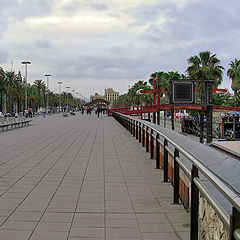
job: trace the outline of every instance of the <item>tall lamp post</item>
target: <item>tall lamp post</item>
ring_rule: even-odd
[[[52,75],[49,74],[44,75],[46,76],[47,80],[47,108],[46,106],[47,109],[46,110],[48,114],[49,104],[49,77]]]
[[[69,105],[68,107],[69,100],[69,96],[68,95],[70,87],[66,87],[67,91],[67,110],[69,110]]]
[[[61,111],[61,84],[64,83],[59,81],[58,83],[59,85],[59,114]]]
[[[28,95],[27,88],[27,65],[32,63],[28,61],[23,61],[22,64],[25,64],[25,109],[28,109],[28,105],[27,96]]]

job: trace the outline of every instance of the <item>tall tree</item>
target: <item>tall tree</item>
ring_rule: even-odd
[[[4,70],[0,67],[0,96],[1,94],[0,99],[0,112],[4,111],[3,110],[3,95],[6,82],[5,79],[5,74]]]
[[[5,74],[6,82],[5,91],[6,89],[7,101],[7,112],[13,113],[14,109],[13,110],[14,98],[14,94],[17,92],[16,87],[18,79],[18,74],[17,74],[13,71],[7,71]]]
[[[160,78],[160,80],[165,73],[164,71],[158,71],[160,72],[155,72],[150,75],[150,77],[149,82],[151,86],[154,86],[154,80],[158,78]]]
[[[33,84],[33,85],[36,89],[38,94],[37,102],[37,106],[38,108],[41,107],[41,97],[43,94],[43,86],[45,86],[45,83],[41,80],[35,80]]]
[[[216,54],[211,54],[210,51],[204,51],[199,53],[199,56],[196,55],[189,58],[188,60],[188,64],[190,64],[186,71],[191,79],[210,80],[214,80],[214,87],[216,88],[221,84],[224,67],[220,65],[220,61],[216,56]]]
[[[232,80],[232,84],[231,87],[234,92],[235,97],[237,97],[237,93],[240,88],[240,60],[235,59],[235,60],[230,62],[230,67],[227,71],[227,73],[228,77]]]

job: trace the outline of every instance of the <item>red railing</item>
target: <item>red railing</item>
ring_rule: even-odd
[[[150,113],[162,111],[169,111],[172,109],[171,108],[170,104],[160,104],[158,108],[157,105],[136,106],[117,108],[113,108],[108,110],[108,113],[111,117],[112,113],[113,112],[117,112],[122,113],[128,115],[139,115],[143,113]],[[240,107],[234,107],[217,105],[213,105],[213,111],[240,111]],[[174,108],[176,110],[184,109],[191,110],[201,110],[201,106],[199,105],[175,105]]]

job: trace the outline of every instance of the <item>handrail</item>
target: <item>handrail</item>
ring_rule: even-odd
[[[128,121],[130,120],[130,124],[133,124],[135,129],[141,124],[142,129],[148,134],[156,139],[156,135],[161,137],[170,144],[189,160],[196,169],[200,171],[202,175],[206,177],[223,195],[232,205],[240,214],[240,197],[238,193],[225,182],[221,179],[213,172],[201,162],[197,159],[190,153],[183,148],[178,144],[157,129],[155,129],[153,125],[145,121],[129,116],[116,112],[112,112],[115,114],[124,119]],[[221,207],[209,193],[203,185],[198,177],[194,177],[192,184],[196,184],[196,185],[199,190],[206,198],[210,203],[210,204],[219,215],[220,213],[220,217],[227,228],[230,228],[230,215],[224,210]],[[189,177],[190,172],[184,165],[181,161],[179,157],[176,157],[175,159],[181,167],[188,177]],[[233,230],[233,234],[236,240],[240,240],[240,230],[239,226]],[[165,148],[173,158],[174,155],[167,145]],[[151,134],[152,131],[155,134]],[[160,142],[159,138],[157,142]],[[190,239],[195,239],[194,237]]]

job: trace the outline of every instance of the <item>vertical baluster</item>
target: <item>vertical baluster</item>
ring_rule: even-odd
[[[142,131],[141,126],[141,122],[139,122],[139,143],[141,143],[141,135]]]
[[[145,147],[145,130],[146,128],[143,124],[142,129],[142,147]]]
[[[199,207],[199,191],[197,187],[194,182],[194,178],[197,177],[198,177],[198,169],[193,165],[191,173],[191,212],[190,231],[190,240],[198,240],[198,225]]]
[[[159,135],[157,132],[156,139],[156,169],[159,169],[160,167],[160,144],[159,142],[160,138],[159,140]]]
[[[236,229],[240,229],[240,213],[234,206],[232,209],[232,213],[230,217],[230,240],[236,240],[236,238],[234,236],[234,232]]]
[[[168,182],[168,150],[167,152],[166,146],[168,146],[168,143],[166,139],[164,139],[164,182]]]
[[[179,158],[179,153],[178,149],[175,148],[174,155],[174,204],[178,204],[179,202],[179,179],[180,181],[179,172],[179,165],[176,159],[178,156]]]
[[[151,133],[150,138],[151,139],[150,146],[150,159],[153,159],[154,155],[154,142],[153,131],[151,128],[151,132],[150,135]]]
[[[148,126],[147,128],[146,126],[146,152],[149,152],[149,131],[148,133],[149,130]]]

